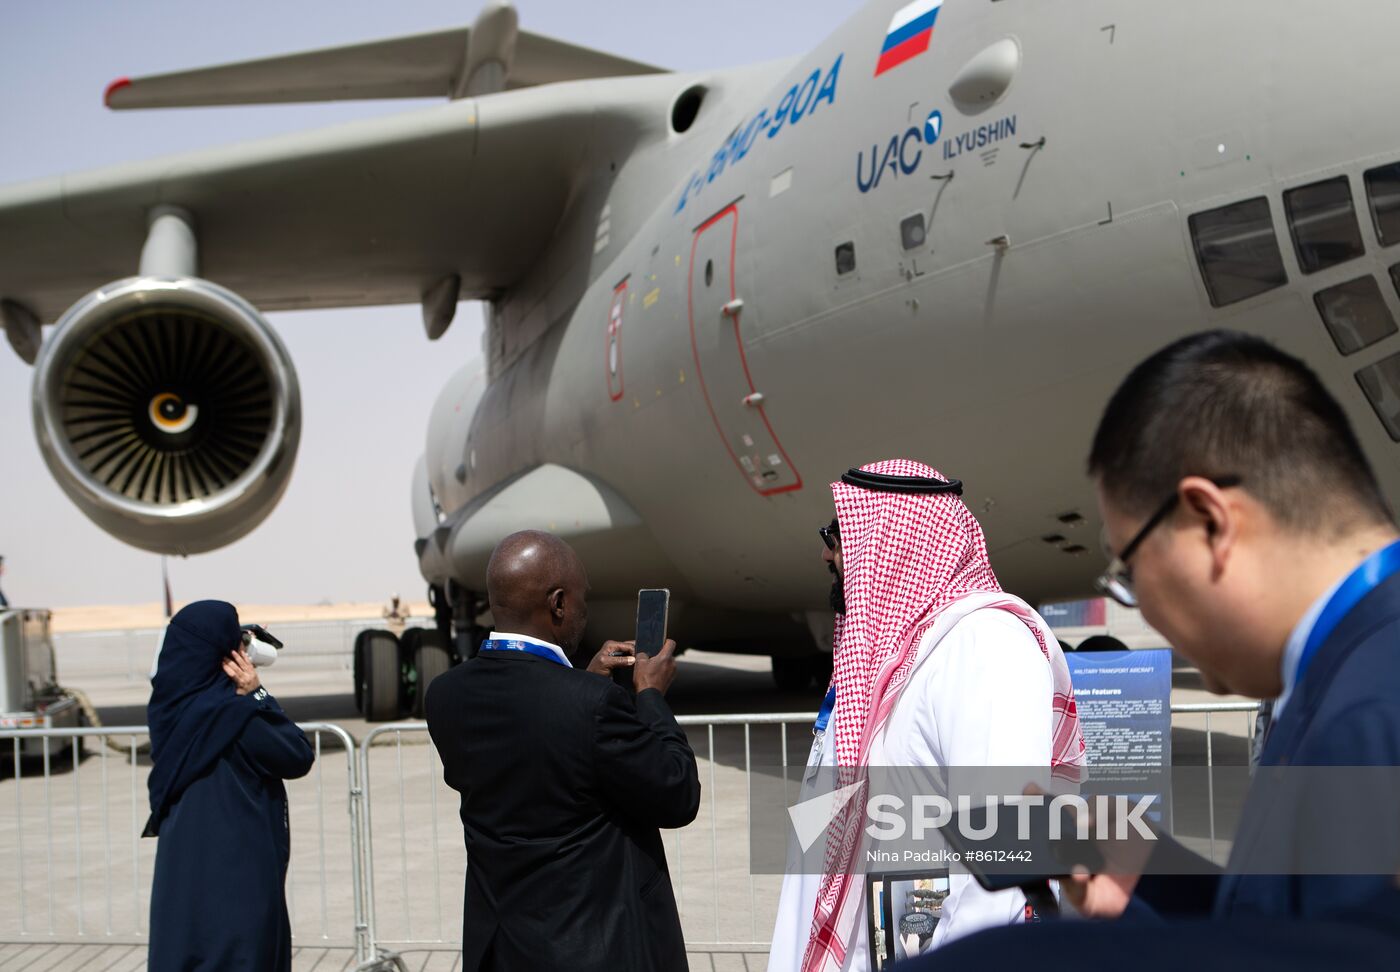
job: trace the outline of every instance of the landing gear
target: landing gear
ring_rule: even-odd
[[[366,654],[365,644],[371,630],[363,630],[356,636],[352,650],[353,668],[354,700],[356,711],[362,714],[364,710],[364,687],[365,683],[364,666],[364,661]]]
[[[434,585],[429,587],[428,594],[428,600],[434,611],[434,624],[444,643],[450,646],[453,642],[453,607],[451,599],[444,588]]]
[[[436,629],[414,627],[406,630],[400,639],[387,630],[373,629],[360,632],[354,646],[355,707],[370,722],[390,721],[406,713],[421,719],[425,714],[424,702],[428,685],[452,666],[453,660],[446,641]]]
[[[1128,646],[1119,639],[1106,635],[1094,635],[1084,640],[1078,647],[1078,652],[1097,651],[1123,651],[1128,650]]]
[[[478,620],[486,611],[488,607],[486,600],[475,592],[465,590],[448,580],[447,595],[450,605],[453,636],[451,643],[458,661],[473,659],[488,632],[478,624]]]
[[[404,685],[408,698],[405,706],[414,718],[424,718],[426,714],[425,702],[428,687],[434,679],[451,669],[452,662],[447,645],[438,630],[423,628],[409,628],[400,640],[400,653],[403,659],[405,672]]]
[[[814,684],[817,689],[825,690],[831,681],[834,660],[832,655],[821,651],[816,651],[805,655],[789,656],[775,656],[771,658],[773,678],[778,688],[784,691],[800,691]]]
[[[354,696],[357,710],[369,721],[389,721],[408,714],[416,718],[424,718],[427,688],[433,680],[461,661],[473,656],[487,632],[475,621],[485,610],[485,601],[472,592],[464,591],[449,582],[446,589],[434,587],[429,588],[429,600],[434,608],[435,627],[409,627],[398,637],[388,630],[372,629],[361,632],[356,638],[353,649]]]
[[[809,658],[805,656],[789,657],[773,656],[771,660],[773,678],[778,688],[784,691],[799,691],[806,688],[811,684],[813,675],[812,668]]]
[[[368,721],[388,721],[398,717],[400,709],[400,693],[401,671],[398,639],[388,630],[372,629],[362,632],[356,639],[354,659],[357,707]]]

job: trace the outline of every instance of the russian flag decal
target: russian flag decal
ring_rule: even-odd
[[[892,19],[874,72],[877,76],[925,52],[929,46],[934,25],[943,0],[915,0],[897,11]]]

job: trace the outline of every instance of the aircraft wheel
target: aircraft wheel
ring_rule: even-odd
[[[363,714],[364,710],[364,698],[365,662],[367,650],[366,645],[369,636],[373,631],[367,629],[359,632],[354,640],[352,653],[353,665],[354,703],[357,712]]]
[[[804,656],[790,657],[773,656],[771,660],[773,678],[778,688],[784,691],[798,691],[810,686],[813,674],[808,658]]]
[[[452,663],[449,651],[439,632],[429,629],[409,629],[403,639],[403,650],[411,652],[412,664],[415,675],[413,696],[409,712],[416,718],[426,718],[425,704],[427,691],[432,681],[450,669]]]
[[[372,630],[366,632],[363,655],[362,682],[363,715],[370,722],[390,721],[398,717],[399,713],[401,671],[398,642],[392,633],[384,630]]]
[[[1095,651],[1124,651],[1129,649],[1120,639],[1105,635],[1095,635],[1084,640],[1078,647],[1078,652]]]
[[[417,672],[414,666],[414,659],[422,628],[411,627],[404,630],[398,641],[399,663],[399,712],[401,716],[414,712],[417,683]]]

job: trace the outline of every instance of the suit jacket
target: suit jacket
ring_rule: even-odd
[[[952,942],[929,955],[897,966],[900,972],[935,972],[946,969],[1029,969],[1071,967],[1087,970],[1128,968],[1136,972],[1238,972],[1243,969],[1259,969],[1265,972],[1314,972],[1319,969],[1394,970],[1400,949],[1400,890],[1389,887],[1360,906],[1315,919],[1244,917],[1184,920],[1168,923],[1053,921],[987,930]]]
[[[1392,801],[1346,799],[1335,793],[1303,793],[1260,782],[1285,775],[1268,767],[1400,767],[1400,575],[1396,574],[1383,582],[1344,616],[1319,649],[1265,740],[1257,779],[1246,800],[1228,871],[1188,878],[1146,877],[1139,884],[1137,897],[1160,912],[1187,914],[1212,910],[1216,916],[1314,916],[1365,902],[1390,884],[1400,864],[1400,830]],[[1294,838],[1308,828],[1341,829],[1340,820],[1350,832],[1366,835],[1378,873],[1374,875],[1261,874],[1241,864],[1260,852],[1260,843],[1293,827]],[[1148,863],[1150,871],[1169,856],[1190,854],[1173,841],[1164,841]]]
[[[446,783],[461,794],[461,815],[468,858],[463,927],[463,970],[673,971],[686,969],[684,944],[659,829],[685,826],[695,818],[701,794],[694,754],[659,691],[647,690],[633,698],[609,679],[525,653],[485,651],[432,681],[425,701],[429,730],[442,759]]]

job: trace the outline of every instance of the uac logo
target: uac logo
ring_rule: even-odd
[[[872,146],[868,171],[863,150],[858,153],[856,178],[860,192],[865,193],[878,186],[887,171],[896,179],[901,173],[907,176],[917,170],[922,159],[923,138],[919,129],[911,126],[904,133],[893,135],[882,148],[877,144]]]

